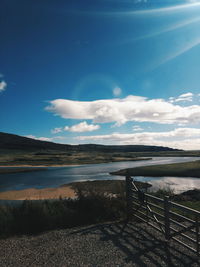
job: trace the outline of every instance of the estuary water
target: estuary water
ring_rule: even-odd
[[[127,161],[107,163],[97,164],[91,164],[78,166],[58,167],[48,167],[48,169],[34,172],[19,173],[9,174],[0,174],[0,191],[19,190],[29,188],[36,188],[57,187],[61,185],[79,181],[94,180],[122,179],[125,177],[120,176],[112,176],[108,173],[121,169],[130,168],[141,166],[175,163],[184,162],[195,161],[200,159],[197,157],[153,157],[152,160],[132,161]],[[167,187],[173,188],[176,192],[183,191],[195,188],[200,188],[200,178],[196,178],[164,177],[134,177],[136,180],[149,182],[152,186],[153,190],[158,188]]]

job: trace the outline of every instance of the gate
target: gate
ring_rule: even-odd
[[[169,197],[166,197],[163,199],[153,196],[143,191],[137,187],[132,177],[126,176],[126,188],[127,210],[127,220],[134,218],[136,218],[146,223],[162,233],[164,235],[166,242],[173,240],[177,242],[192,251],[196,253],[199,258],[200,255],[200,212],[182,205],[178,204],[174,202],[170,201]]]

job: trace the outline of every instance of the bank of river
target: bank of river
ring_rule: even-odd
[[[17,190],[21,190],[29,188],[36,188],[40,189],[45,188],[53,188],[61,186],[61,185],[79,181],[93,180],[124,179],[123,177],[115,175],[112,176],[108,173],[121,169],[132,168],[141,166],[145,166],[161,164],[165,164],[183,162],[187,162],[192,161],[200,159],[196,157],[153,157],[152,160],[145,161],[127,162],[128,161],[121,162],[117,162],[97,164],[91,164],[78,166],[58,167],[49,167],[48,169],[35,172],[2,174],[0,176],[0,191]],[[136,177],[136,179],[142,181],[146,181],[150,183],[154,186],[158,188],[159,187],[168,186],[177,190],[186,190],[194,188],[200,188],[200,179],[191,178],[189,177],[185,178],[169,177],[171,178],[165,177],[161,178],[157,177],[156,178],[150,177]]]

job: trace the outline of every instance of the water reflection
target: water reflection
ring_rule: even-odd
[[[142,177],[136,177],[136,179],[134,180],[140,181],[144,181],[149,183],[153,186],[150,189],[150,191],[156,191],[159,189],[169,189],[173,190],[174,193],[180,193],[184,191],[195,189],[195,188],[200,189],[200,178],[186,177]]]
[[[51,167],[47,170],[43,170],[35,172],[18,173],[8,174],[0,174],[0,191],[15,190],[30,188],[35,188],[56,187],[65,184],[77,181],[94,180],[122,179],[125,177],[117,176],[112,176],[108,173],[121,169],[138,167],[139,166],[143,166],[159,164],[164,164],[184,162],[192,161],[200,159],[197,157],[153,157],[152,160],[133,161],[115,162],[99,164],[91,164],[79,166],[57,167]],[[146,177],[141,179],[155,184],[155,186],[161,186],[165,184],[162,181],[168,178],[158,178]],[[177,184],[176,188],[180,187],[183,188],[183,182],[179,179],[184,179],[185,182],[184,185],[188,184],[189,187],[191,187],[191,182],[195,178],[169,178],[170,179],[177,179]],[[199,183],[194,185],[200,188]],[[168,184],[173,182],[167,182]]]

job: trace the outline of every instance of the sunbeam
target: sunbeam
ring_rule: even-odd
[[[172,6],[159,8],[151,9],[139,10],[130,12],[131,15],[131,13],[140,14],[153,14],[163,12],[167,12],[180,11],[184,9],[188,9],[198,7],[200,7],[200,3],[195,2],[195,3],[179,5]]]
[[[158,62],[160,63],[152,68],[155,69],[160,66],[170,61],[183,54],[197,46],[200,45],[200,37],[187,44],[183,47],[177,51],[173,53],[172,53],[167,57],[160,62]]]
[[[143,40],[150,38],[152,38],[160,35],[166,33],[176,30],[195,23],[200,22],[200,17],[195,17],[197,18],[182,21],[178,23],[174,24],[159,31],[156,31],[152,33],[141,36],[135,38],[131,38],[126,40],[124,40],[116,44],[119,45],[127,44],[129,43],[138,41]]]
[[[200,7],[200,2],[191,2],[193,3],[185,4],[181,4],[164,7],[158,8],[150,8],[152,9],[147,8],[141,9],[137,9],[122,11],[92,11],[80,10],[76,10],[76,12],[88,15],[96,16],[97,15],[113,16],[117,16],[140,15],[145,15],[143,14],[149,15],[153,15],[162,13],[177,12],[189,9],[194,9],[192,8]]]

